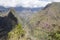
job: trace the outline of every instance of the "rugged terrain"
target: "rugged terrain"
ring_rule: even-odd
[[[32,25],[32,29],[31,27],[32,31],[31,32],[32,36],[36,37],[37,39],[35,40],[39,39],[37,40],[60,40],[60,3],[54,3],[47,5],[44,9],[37,13],[32,17],[30,21],[30,25]]]
[[[48,4],[45,8],[38,12],[36,12],[32,14],[32,12],[25,12],[25,11],[21,13],[22,12],[18,13],[20,12],[17,13],[15,10],[14,11],[12,7],[6,14],[2,13],[4,14],[0,14],[0,30],[1,28],[0,33],[0,39],[2,40],[6,40],[4,39],[9,40],[60,40],[60,3],[50,3],[52,4]],[[2,32],[3,32],[3,33],[2,34]],[[5,37],[5,35],[6,35],[6,36]]]

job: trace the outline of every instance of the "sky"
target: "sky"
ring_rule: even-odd
[[[55,2],[60,2],[60,0],[0,0],[0,6],[9,7],[20,7],[18,6],[27,7],[33,8],[36,7],[43,7],[47,5],[48,3]]]

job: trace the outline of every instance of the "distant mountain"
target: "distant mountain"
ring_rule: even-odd
[[[0,12],[5,11],[8,9],[2,6],[0,6]]]
[[[38,11],[42,9],[44,7],[34,8],[30,8],[18,7],[13,7],[16,11],[21,11],[19,12],[24,11],[29,11],[29,10],[33,12],[34,11]],[[4,6],[0,6],[0,11],[8,11],[11,7],[7,8],[3,7]]]
[[[34,8],[29,8],[19,7],[15,7],[13,8],[17,11],[22,11],[26,10],[29,11],[27,10],[34,11],[38,11],[42,9],[44,7]]]

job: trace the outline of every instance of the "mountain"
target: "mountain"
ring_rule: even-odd
[[[5,11],[9,10],[8,9],[2,6],[0,6],[0,12]]]
[[[42,9],[44,7],[33,8],[29,8],[19,7],[15,7],[13,8],[17,11],[23,11],[27,10],[28,11],[29,10],[34,11],[38,11]]]
[[[50,4],[49,4],[42,10],[33,15],[31,19],[30,18],[29,26],[30,24],[29,28],[31,31],[32,36],[33,36],[39,40],[60,40],[60,35],[59,37],[60,33],[60,2],[56,3],[55,2]],[[50,38],[49,39],[49,37],[50,37]]]
[[[33,12],[34,11],[38,11],[42,9],[43,9],[43,7],[33,8],[27,8],[23,7],[19,6],[21,7],[13,7],[15,10],[20,12],[23,11],[29,11]],[[3,11],[7,11],[12,7],[6,8],[2,6],[0,6],[0,10]]]
[[[21,36],[22,34],[24,37],[24,29],[23,31],[22,27],[20,23],[21,23],[20,19],[21,20],[19,16],[18,18],[18,16],[15,11],[15,10],[11,8],[12,9],[8,9],[10,10],[6,13],[2,14],[0,14],[0,40],[11,40],[11,39],[12,38],[12,40],[17,40],[16,38]],[[13,36],[14,34],[16,36]],[[13,39],[12,37],[14,37]]]
[[[41,10],[37,12],[33,13],[32,11],[32,13],[27,11],[28,12],[24,11],[21,13],[22,12],[17,13],[14,8],[9,8],[8,12],[6,13],[8,14],[0,14],[0,39],[2,37],[3,40],[4,40],[5,37],[7,37],[6,39],[9,40],[60,40],[60,3],[58,2],[59,3],[55,2],[50,4],[49,4]],[[21,10],[23,9],[25,10],[27,9],[21,7]],[[18,8],[20,8],[20,7],[18,7],[15,9],[18,10]],[[31,10],[29,8],[27,10]],[[13,30],[12,28],[13,26]],[[5,36],[5,35],[6,35],[7,36]],[[4,36],[4,37],[3,38],[3,36]]]

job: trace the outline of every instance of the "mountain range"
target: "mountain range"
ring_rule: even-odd
[[[13,8],[17,11],[21,11],[19,12],[24,11],[33,11],[31,12],[35,11],[38,11],[42,9],[43,9],[43,7],[31,8],[27,8],[19,6],[21,7],[12,7],[6,8],[2,6],[0,6],[0,10],[2,11],[6,10],[4,11],[7,11],[11,8]]]
[[[8,40],[60,40],[60,2],[53,2],[53,3],[47,5],[47,6],[42,9],[41,10],[39,9],[39,11],[34,13],[33,12],[30,12],[28,10],[30,10],[30,8],[27,8],[26,9],[22,7],[18,7],[17,8],[15,7],[15,8],[8,8],[10,10],[7,12],[8,14],[7,15],[5,14],[4,16],[3,14],[0,14],[0,21],[2,21],[1,23],[2,23],[1,26],[2,27],[3,31],[0,32],[2,34],[1,32],[6,32],[4,30],[7,29],[7,26],[8,28],[13,27],[13,29],[8,32],[7,32],[7,38],[6,39],[8,39]],[[20,10],[21,11],[22,9],[26,10],[27,9],[27,11],[19,12],[17,13],[16,10],[18,10],[19,11]],[[16,27],[13,27],[13,26],[15,26],[15,23],[18,22],[18,24],[20,24],[20,25],[18,25],[16,24],[17,26]],[[5,25],[2,25],[2,24],[5,24]],[[22,31],[22,28],[24,31]],[[35,9],[34,7],[33,9]],[[13,23],[13,26],[12,26]],[[5,30],[8,31],[8,30]],[[15,10],[15,9],[17,9]],[[5,17],[7,17],[5,18]],[[23,27],[21,28],[21,27]],[[21,35],[21,34],[23,34]],[[21,10],[20,9],[21,9]],[[9,22],[10,21],[10,22]],[[10,24],[11,24],[11,25]],[[3,27],[4,27],[4,28]],[[6,27],[6,28],[5,27]],[[6,33],[5,33],[6,34]],[[4,35],[3,35],[4,36]]]
[[[32,25],[32,28],[31,29],[33,30],[33,34],[31,30],[32,36],[33,36],[37,38],[39,40],[60,40],[60,2],[54,2],[54,3],[47,5],[44,9],[40,11],[35,14],[34,13],[34,17],[33,15],[32,18],[30,20],[30,25]]]

